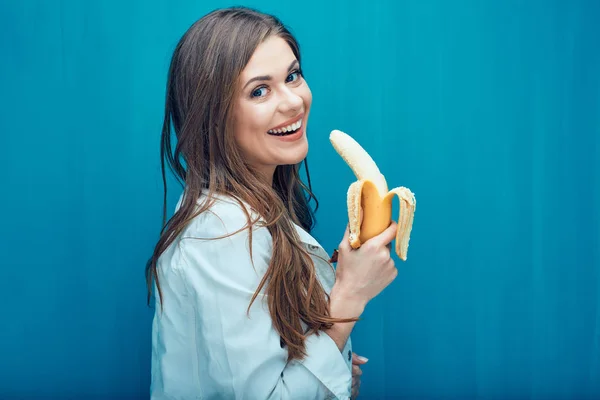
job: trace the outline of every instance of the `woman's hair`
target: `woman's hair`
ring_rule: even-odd
[[[167,82],[165,111],[161,139],[161,166],[164,189],[163,208],[163,226],[160,237],[146,266],[146,275],[149,303],[155,281],[161,304],[163,299],[157,272],[157,261],[192,219],[211,207],[214,193],[224,193],[236,199],[246,214],[249,233],[252,241],[252,226],[262,217],[272,237],[273,247],[272,257],[265,275],[250,302],[250,306],[264,286],[273,323],[288,351],[289,359],[299,359],[305,356],[305,339],[307,335],[329,328],[335,322],[349,321],[331,318],[329,314],[328,297],[317,279],[312,259],[302,245],[292,221],[310,232],[314,224],[314,215],[309,205],[311,198],[319,205],[311,191],[307,164],[304,160],[308,181],[308,187],[300,180],[299,171],[301,165],[281,165],[276,168],[272,187],[256,177],[257,173],[243,158],[234,140],[232,121],[238,78],[258,46],[269,37],[276,36],[284,38],[300,63],[299,45],[291,34],[276,17],[240,7],[212,11],[192,25],[177,44],[170,65]],[[185,188],[180,206],[167,223],[167,186],[165,172],[165,162]],[[243,204],[247,204],[260,215],[253,221]],[[177,139],[173,149],[171,124]],[[202,205],[198,201],[202,193],[208,194]],[[300,321],[307,324],[308,330],[304,332]]]

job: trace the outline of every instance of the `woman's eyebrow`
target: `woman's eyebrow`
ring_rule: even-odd
[[[273,79],[272,76],[268,75],[265,75],[261,76],[257,76],[252,78],[247,82],[242,90],[243,90],[251,83],[257,81],[269,81]],[[296,58],[290,65],[288,68],[288,72],[291,72],[294,67],[298,64],[298,60]]]

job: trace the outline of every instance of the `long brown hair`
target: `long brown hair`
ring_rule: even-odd
[[[305,356],[305,339],[307,335],[329,328],[335,322],[349,321],[330,318],[327,296],[317,279],[312,259],[302,245],[292,221],[310,232],[314,224],[314,212],[309,205],[312,198],[318,208],[318,203],[311,191],[307,160],[303,161],[308,179],[308,186],[303,183],[299,175],[301,164],[277,166],[272,186],[256,178],[257,174],[244,160],[235,143],[232,130],[232,114],[238,78],[259,44],[272,35],[277,35],[286,41],[300,63],[300,52],[298,42],[276,17],[242,7],[235,7],[213,11],[200,19],[189,28],[176,46],[168,73],[165,110],[161,139],[161,166],[164,189],[163,208],[163,227],[153,253],[145,268],[149,303],[154,281],[162,305],[162,293],[157,274],[157,263],[160,256],[172,243],[192,219],[211,207],[214,193],[225,193],[238,201],[246,214],[251,241],[252,226],[258,219],[253,220],[242,205],[246,203],[261,216],[272,237],[273,251],[269,266],[251,301],[249,307],[264,286],[274,326],[288,350],[288,359],[299,359]],[[164,162],[185,188],[180,207],[167,222],[167,187]],[[177,143],[173,149],[171,123]],[[204,192],[206,200],[200,204],[198,200]],[[301,320],[309,327],[304,333]]]

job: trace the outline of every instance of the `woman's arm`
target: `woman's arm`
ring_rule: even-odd
[[[196,381],[203,397],[218,394],[224,398],[280,399],[303,398],[324,398],[332,394],[337,398],[348,398],[351,390],[351,371],[340,350],[344,348],[353,324],[336,324],[329,332],[309,336],[306,341],[306,358],[287,363],[287,351],[281,347],[279,335],[273,327],[270,314],[263,294],[258,296],[247,314],[249,302],[268,266],[272,243],[267,228],[254,228],[252,238],[253,267],[250,257],[247,229],[223,239],[205,240],[234,232],[245,224],[245,216],[239,206],[217,203],[213,208],[214,213],[208,212],[196,219],[176,250],[176,269],[185,289],[179,299],[165,298],[165,302],[181,303],[179,307],[165,309],[164,318],[168,318],[167,312],[187,314],[184,319],[193,322],[193,345],[189,349],[194,359],[190,367],[194,372],[190,377]],[[332,303],[332,312],[349,312],[340,304]]]
[[[355,318],[360,316],[364,309],[365,305],[357,301],[350,296],[347,296],[345,292],[338,286],[334,285],[334,286],[330,295],[330,316],[341,319],[348,318]],[[345,323],[336,323],[329,329],[325,332],[331,337],[338,347],[341,352],[344,348],[346,343],[355,325],[355,322],[349,322]]]

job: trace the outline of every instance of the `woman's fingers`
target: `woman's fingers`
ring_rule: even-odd
[[[365,364],[368,362],[368,358],[360,356],[355,353],[352,353],[352,363],[355,364],[360,365]]]
[[[356,378],[357,379],[355,382],[354,378],[352,382],[351,395],[351,399],[353,399],[353,400],[357,398],[359,394],[360,384],[360,379]]]
[[[358,397],[361,380],[360,378],[362,374],[362,369],[361,371],[360,365],[367,363],[368,359],[364,357],[360,356],[353,352],[352,357],[352,394],[351,399],[355,399]]]
[[[350,234],[349,223],[344,231],[344,235],[341,242],[339,243],[338,248],[339,249],[344,251],[348,251],[351,249],[350,244],[349,236]]]

